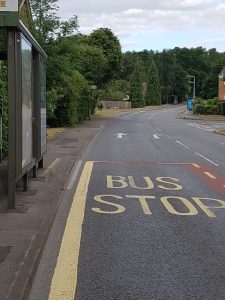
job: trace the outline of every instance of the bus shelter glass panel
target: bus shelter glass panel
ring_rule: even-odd
[[[46,108],[46,75],[45,64],[43,59],[41,59],[40,62],[40,83],[41,92],[40,90],[41,110],[41,151],[42,155],[45,151],[46,153],[47,144],[46,135],[47,137],[46,124],[46,119],[47,115]]]
[[[22,168],[26,167],[32,160],[32,103],[32,47],[28,40],[21,35],[21,50],[22,72]]]

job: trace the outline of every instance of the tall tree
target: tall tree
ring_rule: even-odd
[[[147,105],[159,105],[161,101],[160,85],[159,78],[158,69],[157,69],[155,61],[153,59],[148,61],[147,68],[146,81],[147,85],[146,102]]]
[[[60,25],[60,20],[58,16],[57,17],[58,9],[58,5],[57,7],[58,0],[30,0],[33,18],[33,34],[42,45],[49,41],[49,39],[54,37],[59,29]]]
[[[183,69],[178,63],[176,66],[175,74],[175,78],[174,95],[178,95],[178,101],[181,102],[185,101],[188,95],[190,89],[189,82],[188,74]]]
[[[136,108],[137,107],[142,107],[145,105],[144,100],[144,95],[143,82],[144,74],[143,67],[140,60],[138,59],[137,58],[135,65],[134,70],[131,76],[130,83],[130,98],[132,105],[132,107]]]
[[[176,77],[175,73],[176,71],[176,57],[173,51],[171,50],[163,50],[163,52],[161,53],[156,53],[155,57],[157,65],[159,69],[159,73],[161,88],[161,99],[162,103],[166,103],[167,102],[169,97],[174,94],[175,83]]]
[[[104,84],[110,81],[119,77],[121,70],[121,63],[122,55],[121,46],[119,40],[110,29],[106,28],[99,28],[91,33],[89,37],[90,44],[100,48],[102,49],[104,54],[107,59],[107,69],[103,80],[103,84]]]

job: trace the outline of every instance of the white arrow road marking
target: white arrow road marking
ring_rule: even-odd
[[[152,136],[156,139],[160,139],[160,137],[158,137],[163,135],[161,134],[155,134]]]
[[[114,134],[116,135],[118,139],[122,139],[124,135],[125,136],[127,135],[123,133],[116,133],[118,134]]]

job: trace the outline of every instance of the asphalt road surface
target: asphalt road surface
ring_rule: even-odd
[[[225,137],[214,133],[213,130],[224,124],[213,122],[209,123],[202,121],[177,119],[177,107],[151,111],[138,112],[125,115],[106,126],[95,138],[80,161],[72,172],[63,207],[59,212],[44,253],[29,300],[61,299],[92,300],[149,300],[154,299],[170,300],[190,299],[219,300],[225,299],[225,144]]]

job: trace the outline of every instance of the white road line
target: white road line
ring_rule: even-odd
[[[43,173],[44,176],[47,175],[52,171],[53,171],[60,159],[61,158],[56,158],[58,159],[55,159]]]
[[[186,123],[186,124],[195,128],[204,130],[209,132],[213,132],[214,130],[215,129],[208,126],[195,123]]]
[[[216,179],[216,177],[210,173],[208,172],[204,172],[206,176],[207,175],[209,178],[213,179]]]
[[[177,140],[176,141],[176,142],[184,147],[184,148],[189,149],[190,149],[190,147]]]
[[[209,162],[215,166],[217,166],[218,168],[219,165],[206,157],[203,155],[197,152],[195,152],[195,154]]]
[[[80,168],[82,164],[82,161],[80,160],[77,162],[76,162],[73,168],[71,178],[70,176],[70,180],[67,187],[67,190],[71,190],[76,179]]]

